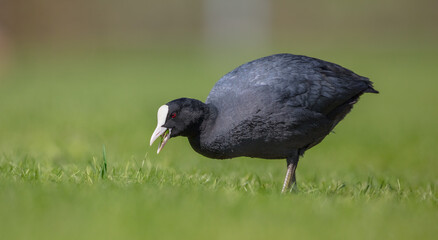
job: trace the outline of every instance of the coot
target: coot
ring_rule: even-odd
[[[158,124],[150,140],[150,146],[160,135],[163,139],[158,148],[158,154],[170,138],[178,136],[187,137],[193,149],[200,154],[210,158],[225,159],[243,156],[268,159],[286,159],[287,171],[283,186],[282,192],[288,190],[295,182],[295,171],[300,157],[304,152],[322,141],[347,114],[363,93],[379,93],[373,87],[370,80],[336,64],[310,57],[288,54],[276,54],[249,62],[238,67],[221,78],[214,86],[205,102],[189,98],[180,98],[169,102],[158,109]]]

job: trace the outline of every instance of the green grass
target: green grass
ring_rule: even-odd
[[[339,47],[328,50],[296,49],[260,50],[242,53],[206,53],[198,49],[169,51],[135,50],[113,50],[60,52],[44,50],[20,52],[14,68],[0,79],[0,229],[3,239],[236,239],[273,239],[290,238],[313,239],[435,239],[438,233],[438,174],[437,148],[438,130],[436,126],[438,97],[436,93],[438,70],[437,66],[438,48],[371,48],[353,51]],[[148,140],[156,124],[156,110],[164,103],[177,97],[191,97],[204,100],[217,79],[241,63],[274,52],[291,52],[305,54],[336,62],[372,79],[381,95],[364,95],[350,115],[322,143],[306,153],[297,170],[298,190],[290,194],[279,194],[286,168],[285,161],[242,158],[221,161],[204,158],[191,149],[185,138],[171,139],[159,156],[155,154],[157,146],[149,147]]]

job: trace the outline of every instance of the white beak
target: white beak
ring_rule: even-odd
[[[160,143],[158,147],[157,154],[159,154],[162,149],[170,138],[171,130],[164,127],[157,127],[152,136],[150,141],[150,145],[152,145],[155,140],[159,137],[161,136],[162,137],[162,141]]]
[[[157,127],[151,137],[150,141],[150,145],[151,147],[153,143],[154,143],[157,138],[164,134],[164,132],[168,129],[164,127]]]
[[[160,143],[158,148],[157,153],[158,154],[170,138],[171,129],[162,126],[165,124],[165,123],[168,112],[168,105],[164,105],[159,108],[157,115],[157,126],[154,132],[151,137],[150,141],[150,145],[152,145],[155,140],[160,136],[164,138],[161,143]]]

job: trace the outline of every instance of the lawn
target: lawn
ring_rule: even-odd
[[[28,49],[18,52],[10,70],[2,75],[0,81],[0,231],[3,239],[283,239],[435,239],[438,234],[438,148],[437,105],[438,47],[389,46],[360,49],[341,47],[324,49],[288,48],[239,52],[210,52],[200,48],[156,50],[144,49],[77,49],[59,52],[52,49]],[[177,97],[190,97],[205,100],[214,83],[224,74],[246,61],[276,52],[289,52],[309,55],[338,63],[370,78],[381,95],[365,94],[350,114],[323,142],[306,153],[297,170],[298,190],[288,194],[280,194],[286,167],[285,161],[242,158],[230,160],[212,160],[196,154],[184,138],[172,138],[160,154],[156,155],[157,144],[148,146],[150,136],[156,125],[156,112],[159,106]]]

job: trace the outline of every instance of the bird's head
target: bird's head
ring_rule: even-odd
[[[203,120],[208,107],[199,100],[186,98],[180,98],[167,103],[168,104],[163,105],[158,109],[157,118],[157,126],[150,139],[150,145],[152,145],[155,140],[161,136],[162,140],[158,147],[157,154],[159,153],[170,138],[178,136],[193,136],[199,133],[199,128]]]

